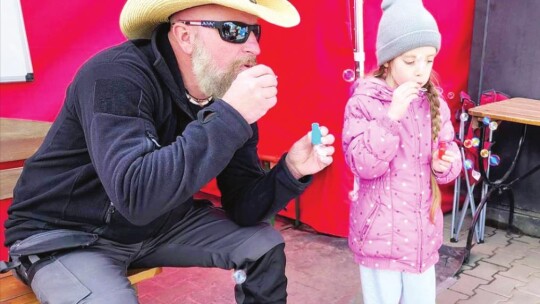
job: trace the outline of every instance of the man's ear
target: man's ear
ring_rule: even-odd
[[[193,32],[191,32],[188,26],[182,23],[177,23],[172,25],[171,32],[175,42],[179,48],[187,54],[191,55],[193,51],[194,39],[195,37]]]

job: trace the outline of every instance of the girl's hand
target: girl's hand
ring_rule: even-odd
[[[436,173],[441,173],[446,172],[451,168],[452,164],[456,159],[460,157],[459,155],[454,152],[446,150],[440,159],[439,156],[439,150],[435,150],[433,153],[432,158],[432,170]]]
[[[411,81],[403,83],[394,90],[392,99],[390,107],[388,111],[388,116],[393,120],[398,120],[402,118],[405,114],[412,100],[419,96],[419,91],[420,87],[418,83]]]

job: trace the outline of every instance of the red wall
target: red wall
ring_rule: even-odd
[[[343,111],[349,95],[350,84],[342,79],[344,69],[354,69],[352,33],[350,29],[350,0],[310,1],[291,0],[303,17],[300,26],[285,30],[265,23],[261,41],[262,54],[259,62],[272,66],[279,79],[278,105],[260,121],[261,131],[260,154],[279,155],[288,149],[293,142],[308,131],[312,122],[318,122],[329,127],[337,137],[335,163],[315,177],[313,184],[301,197],[301,221],[311,226],[319,232],[341,236],[347,236],[348,216],[348,204],[347,195],[352,186],[352,177],[343,160],[340,137],[342,125]],[[5,117],[52,121],[60,109],[67,87],[79,66],[93,54],[107,47],[125,41],[118,27],[118,18],[124,0],[99,1],[83,0],[61,2],[21,0],[35,78],[32,83],[0,84],[0,117]],[[445,96],[453,108],[457,108],[459,91],[466,90],[471,40],[474,0],[451,1],[437,0],[424,0],[425,4],[438,21],[443,38],[442,49],[435,63],[435,68],[439,73]],[[374,50],[377,25],[381,15],[380,0],[364,0],[364,26],[366,57],[366,73],[375,68],[375,54]],[[0,202],[0,222],[5,218],[5,202]],[[451,191],[447,189],[445,204],[449,208]]]

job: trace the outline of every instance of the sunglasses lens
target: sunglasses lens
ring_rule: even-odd
[[[230,42],[236,43],[240,43],[246,41],[247,39],[248,34],[248,30],[246,26],[242,26],[232,22],[225,22],[222,27],[220,33],[223,39],[224,40]]]
[[[250,26],[245,24],[241,24],[233,22],[224,22],[220,32],[222,38],[226,41],[234,43],[242,43],[246,42],[249,37],[250,32],[250,28],[254,33],[258,41],[259,40],[260,34],[260,26],[256,25],[254,26]]]

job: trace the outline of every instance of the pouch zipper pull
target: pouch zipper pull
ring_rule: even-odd
[[[114,215],[115,209],[115,208],[112,202],[111,202],[108,208],[105,221],[107,225],[108,224],[109,224],[111,220],[113,213]]]

